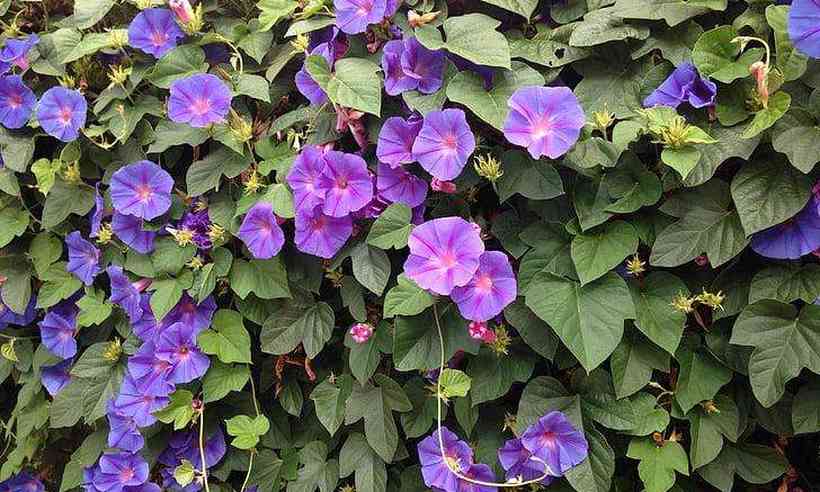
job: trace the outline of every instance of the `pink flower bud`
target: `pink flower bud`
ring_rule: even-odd
[[[169,0],[169,6],[179,21],[184,24],[190,23],[194,18],[194,12],[189,0]]]
[[[490,342],[495,339],[495,333],[489,329],[487,323],[482,321],[471,321],[468,326],[468,331],[471,338],[482,341],[486,342]]]
[[[708,266],[709,264],[709,260],[707,256],[705,255],[701,255],[697,257],[696,257],[694,261],[698,266],[703,267]]]
[[[146,289],[152,284],[152,280],[148,278],[144,278],[132,283],[132,285],[138,292],[142,292]]]
[[[368,341],[374,332],[374,328],[370,324],[364,323],[356,323],[350,328],[349,332],[353,340],[358,344],[362,344]]]
[[[820,197],[820,181],[818,181],[814,186],[812,190],[812,193],[816,196]]]
[[[454,182],[448,181],[439,180],[438,178],[433,178],[431,182],[431,188],[435,191],[451,194],[456,193],[457,188]]]

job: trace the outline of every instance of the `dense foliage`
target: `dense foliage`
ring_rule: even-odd
[[[0,73],[0,491],[152,492],[162,490],[329,492],[494,491],[496,486],[469,482],[541,481],[521,488],[586,492],[744,490],[810,491],[820,483],[820,213],[820,2],[814,0],[384,0],[1,0]]]

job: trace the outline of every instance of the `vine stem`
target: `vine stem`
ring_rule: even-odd
[[[255,450],[251,448],[250,452],[248,469],[242,486],[239,492],[244,492],[249,481],[253,468],[253,464],[254,460]],[[252,396],[252,399],[257,418],[260,414],[255,388],[255,384],[253,378],[253,374],[251,373],[249,378]]]
[[[207,466],[205,454],[204,443],[204,415],[205,407],[203,402],[200,410],[199,425],[199,445],[200,457],[202,465],[202,473],[205,491],[210,492],[209,487],[207,471]]]
[[[445,368],[445,347],[443,335],[438,313],[437,304],[433,304],[433,313],[438,335],[440,350],[440,361],[439,376],[436,383],[437,415],[437,429],[439,449],[442,460],[453,474],[460,479],[473,484],[486,487],[513,488],[539,483],[551,476],[549,467],[546,462],[534,456],[529,457],[532,460],[538,462],[544,465],[545,470],[542,476],[528,481],[487,482],[471,478],[462,474],[460,470],[455,468],[447,458],[442,433],[442,400],[444,396],[441,389],[441,376]]]
[[[250,451],[248,472],[247,472],[242,486],[240,490],[240,492],[244,492],[246,489],[251,473],[252,468],[253,470],[253,462],[255,453],[253,449]]]

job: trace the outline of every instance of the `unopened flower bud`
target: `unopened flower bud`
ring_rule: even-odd
[[[457,192],[457,188],[454,182],[448,181],[439,180],[438,178],[433,178],[431,182],[431,188],[435,191],[442,192],[448,194],[453,194]]]
[[[408,24],[414,28],[418,27],[423,26],[435,20],[439,16],[439,11],[436,11],[423,14],[420,15],[413,10],[408,10]]]
[[[768,80],[769,67],[763,61],[759,61],[754,63],[749,67],[749,71],[753,76],[756,82],[757,93],[764,108],[768,106],[769,93]]]
[[[478,156],[474,161],[474,169],[479,176],[483,177],[492,183],[495,183],[504,173],[500,163],[494,156],[487,154],[488,155]]]
[[[191,5],[188,0],[169,0],[169,7],[174,13],[178,20],[182,23],[187,23],[191,22],[194,18],[194,11]]]
[[[106,361],[113,362],[118,361],[122,353],[122,345],[120,339],[116,339],[113,341],[109,342],[105,348],[103,353],[103,357]]]
[[[364,323],[356,323],[350,328],[349,332],[353,340],[358,344],[362,344],[368,341],[373,334],[374,330],[370,324]]]

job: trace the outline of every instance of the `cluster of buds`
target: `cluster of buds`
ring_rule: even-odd
[[[638,254],[636,254],[626,262],[626,270],[628,274],[634,277],[638,277],[646,271],[646,262],[641,260]]]
[[[687,314],[692,313],[695,309],[697,303],[708,307],[713,310],[723,310],[723,303],[725,299],[725,295],[720,290],[716,293],[710,293],[704,289],[702,293],[695,296],[690,296],[682,294],[678,294],[673,300],[671,304],[673,308],[677,311]]]
[[[487,322],[479,321],[471,321],[468,326],[468,332],[471,338],[481,341],[485,343],[490,343],[495,340],[495,333],[489,329]]]
[[[228,118],[228,125],[231,133],[238,142],[245,143],[249,141],[253,138],[253,128],[252,123],[247,120],[237,113],[235,110],[231,109]]]
[[[194,9],[188,0],[168,0],[169,8],[173,11],[182,29],[188,34],[194,34],[200,31],[204,25],[202,4],[197,5]]]
[[[255,169],[251,169],[251,170],[243,174],[242,179],[244,190],[244,194],[248,196],[256,194],[264,185],[262,181],[262,177],[257,173]]]
[[[124,85],[128,79],[132,72],[132,68],[119,65],[113,65],[109,70],[107,74],[109,82],[112,86],[115,85],[122,87],[124,87]]]
[[[212,243],[216,244],[224,240],[226,231],[223,227],[218,225],[212,222],[208,227],[208,236]]]
[[[593,112],[592,119],[592,124],[595,130],[597,130],[602,133],[604,137],[606,137],[608,128],[614,123],[615,119],[614,113],[608,111],[605,106],[602,111],[597,111]]]
[[[203,260],[200,256],[196,255],[195,255],[185,264],[194,271],[197,271],[202,268],[205,264]]]
[[[507,355],[511,339],[504,325],[500,325],[494,330],[490,329],[487,322],[471,321],[468,326],[468,332],[471,338],[480,341],[488,346],[495,352],[500,355]]]
[[[499,179],[503,176],[504,173],[500,162],[495,157],[490,154],[476,156],[473,166],[477,174],[494,184]]]
[[[373,326],[367,323],[356,323],[350,328],[349,333],[354,342],[358,344],[362,344],[367,342],[370,339],[374,332]]]
[[[166,231],[167,231],[172,235],[176,242],[180,247],[184,247],[193,244],[194,234],[192,230],[186,229],[177,229],[169,227],[166,227]]]
[[[63,168],[61,173],[62,177],[66,182],[74,184],[78,184],[82,181],[78,162],[74,162],[69,164]]]
[[[96,240],[97,244],[105,245],[109,243],[113,238],[113,232],[112,227],[110,223],[106,222],[106,223],[101,224]]]
[[[121,340],[118,337],[114,340],[109,342],[106,346],[102,354],[104,359],[109,362],[114,362],[118,361],[123,352]]]

